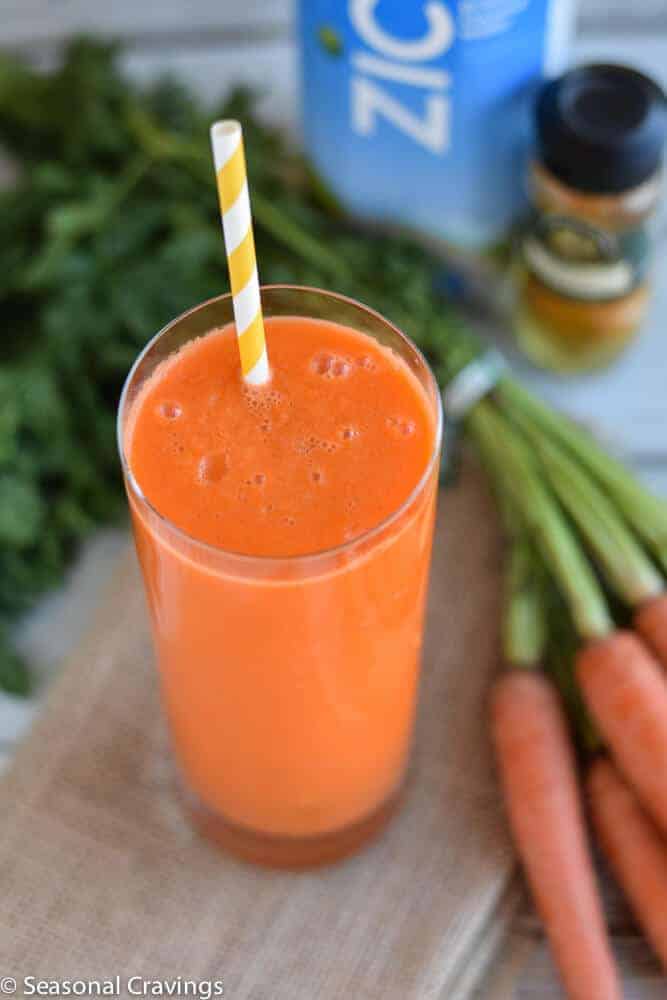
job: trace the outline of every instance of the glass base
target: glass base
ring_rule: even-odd
[[[370,815],[360,821],[341,830],[309,837],[295,837],[265,834],[231,823],[205,805],[199,798],[189,791],[184,792],[185,809],[194,827],[201,835],[242,860],[261,866],[295,870],[321,866],[336,862],[356,852],[381,833],[400,805],[402,794],[402,785]]]

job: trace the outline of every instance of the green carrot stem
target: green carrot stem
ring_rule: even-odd
[[[644,488],[622,463],[611,457],[595,441],[589,433],[565,416],[549,408],[513,380],[503,379],[495,392],[506,413],[523,417],[542,429],[566,448],[594,475],[621,512],[637,533],[651,549],[663,569],[667,572],[667,503]]]
[[[486,468],[497,499],[509,546],[505,585],[505,601],[503,619],[503,649],[505,661],[511,666],[532,669],[542,666],[551,677],[562,698],[576,739],[585,752],[596,752],[600,747],[600,740],[580,695],[574,673],[574,663],[578,640],[567,608],[549,580],[546,569],[526,536],[526,527],[512,498],[503,488],[499,480],[500,467],[498,450],[494,450],[489,456],[483,453]]]
[[[613,622],[602,590],[573,532],[553,496],[541,483],[530,450],[514,428],[494,407],[490,401],[482,400],[467,417],[467,425],[488,464],[492,464],[503,491],[510,496],[532,534],[547,567],[553,574],[568,604],[579,634],[587,640],[606,636],[613,628]]]
[[[505,662],[508,666],[529,669],[537,668],[546,649],[546,618],[542,598],[542,589],[532,547],[518,511],[498,480],[498,470],[493,466],[486,466],[496,496],[505,532],[507,548],[504,585],[504,602],[502,622],[502,645]]]
[[[583,701],[577,682],[574,669],[577,646],[576,636],[563,635],[564,629],[562,623],[555,629],[552,615],[548,623],[550,638],[544,662],[548,672],[559,691],[564,703],[572,727],[579,745],[586,753],[595,753],[601,749],[602,741]],[[570,627],[567,631],[573,631]]]
[[[541,590],[529,541],[524,534],[517,534],[511,539],[507,561],[505,587],[505,603],[502,628],[504,657],[507,664],[514,667],[534,669],[541,663],[546,647],[546,623]]]
[[[664,588],[664,580],[612,503],[585,469],[522,413],[516,415],[517,422],[537,451],[552,488],[572,518],[597,560],[609,584],[619,597],[634,607],[639,606],[662,592]]]

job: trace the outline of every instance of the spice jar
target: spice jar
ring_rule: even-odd
[[[629,68],[612,65],[590,65],[573,70],[543,86],[536,105],[537,153],[529,167],[529,190],[533,211],[518,240],[513,272],[515,277],[514,328],[519,345],[536,364],[562,372],[584,371],[606,364],[621,351],[637,332],[645,313],[649,297],[649,264],[660,197],[665,125],[665,96],[651,79]]]

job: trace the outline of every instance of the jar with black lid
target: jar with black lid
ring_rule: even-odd
[[[561,372],[584,371],[606,364],[624,348],[640,327],[649,299],[649,267],[661,190],[666,114],[664,93],[651,79],[631,69],[614,65],[589,65],[571,71],[543,86],[536,105],[537,152],[529,168],[529,189],[533,212],[518,241],[514,271],[516,281],[514,328],[519,345],[536,364]]]

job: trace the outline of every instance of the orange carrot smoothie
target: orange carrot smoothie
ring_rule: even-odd
[[[121,407],[120,440],[138,553],[143,571],[166,706],[180,775],[200,822],[236,851],[256,860],[294,865],[329,859],[355,847],[381,823],[397,795],[405,771],[413,723],[437,481],[440,414],[436,388],[425,362],[405,339],[377,315],[342,298],[305,290],[265,289],[263,296],[271,381],[265,386],[250,388],[242,380],[229,300],[215,300],[176,321],[151,343],[130,376]]]

